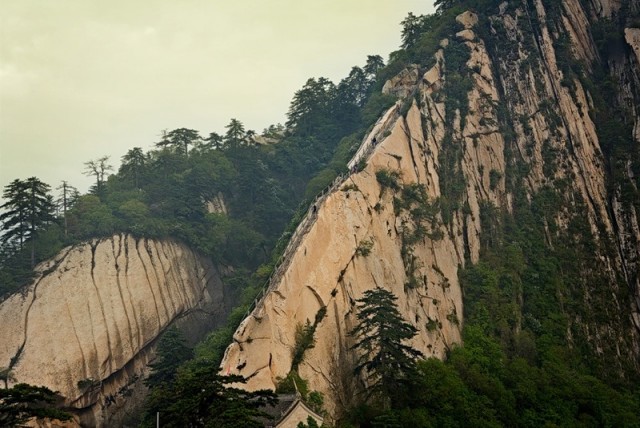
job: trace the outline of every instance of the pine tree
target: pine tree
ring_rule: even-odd
[[[208,137],[204,139],[206,143],[205,147],[216,150],[222,148],[223,146],[223,141],[224,143],[223,137],[219,134],[215,132],[211,132]]]
[[[91,160],[84,163],[85,167],[84,175],[89,176],[94,176],[96,179],[96,184],[89,191],[102,199],[104,196],[104,185],[107,172],[113,170],[113,166],[108,163],[109,159],[109,156],[104,156],[95,160]]]
[[[218,427],[257,428],[265,426],[259,419],[267,416],[262,409],[267,405],[276,405],[277,396],[269,390],[249,391],[228,386],[234,384],[245,383],[246,379],[239,375],[225,376],[220,375],[218,365],[206,360],[195,360],[180,369],[173,383],[161,388],[154,388],[148,404],[147,417],[142,426],[155,426],[155,411],[160,412],[160,425],[166,427]],[[153,413],[149,411],[153,405],[159,405]]]
[[[197,130],[185,128],[180,128],[167,132],[163,131],[162,140],[155,145],[159,147],[168,147],[166,146],[174,147],[178,152],[182,152],[186,156],[188,156],[188,147],[202,141],[202,139]]]
[[[71,185],[66,181],[64,179],[59,187],[55,188],[60,191],[60,193],[56,203],[58,210],[58,216],[61,211],[62,213],[64,225],[64,234],[66,238],[68,235],[68,212],[78,198],[79,194],[78,189]]]
[[[35,244],[38,233],[45,225],[53,220],[54,205],[52,197],[49,193],[51,187],[34,176],[24,181],[17,179],[5,187],[3,197],[8,201],[0,207],[4,212],[0,215],[0,219],[3,223],[2,230],[2,243],[6,244],[12,241],[17,241],[19,250],[23,249],[26,242],[31,241],[31,267],[35,267]]]
[[[28,202],[29,200],[26,182],[16,179],[4,188],[3,197],[7,202],[0,207],[4,211],[0,216],[0,221],[2,221],[2,240],[3,244],[18,241],[18,251],[23,248],[29,230],[27,220]]]
[[[225,127],[227,130],[224,137],[224,141],[225,147],[230,148],[236,148],[242,145],[246,142],[246,132],[244,126],[241,121],[236,119],[232,118],[229,124]]]
[[[62,420],[71,420],[71,415],[58,409],[54,405],[60,399],[57,394],[45,387],[37,387],[21,383],[9,388],[0,389],[0,426],[7,427],[18,427],[32,417],[47,418],[52,418]]]
[[[148,160],[141,147],[135,147],[129,150],[125,155],[120,158],[122,162],[119,171],[120,175],[131,179],[136,189],[140,189],[141,179],[144,169]]]
[[[394,402],[398,398],[403,386],[407,386],[416,372],[416,365],[415,360],[422,355],[419,351],[403,343],[416,335],[417,331],[412,325],[404,321],[396,306],[397,297],[383,288],[378,287],[365,292],[362,298],[357,300],[358,311],[357,316],[359,323],[350,333],[358,342],[351,348],[361,352],[354,372],[358,375],[363,373],[368,384],[367,398],[378,398],[384,403]]]
[[[151,388],[163,384],[172,382],[174,380],[178,367],[183,363],[193,357],[193,350],[187,346],[183,334],[175,327],[170,327],[160,338],[156,352],[156,358],[150,365],[152,371],[148,378],[144,382],[146,386]]]

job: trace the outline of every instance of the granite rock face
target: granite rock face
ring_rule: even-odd
[[[619,12],[622,2],[564,0],[559,9],[548,10],[542,0],[527,2],[504,2],[483,28],[474,12],[465,12],[456,18],[459,28],[452,39],[443,40],[426,70],[413,63],[384,85],[383,93],[399,97],[397,105],[385,113],[363,142],[349,168],[366,158],[366,167],[336,181],[328,193],[314,203],[268,288],[248,317],[240,325],[222,363],[222,373],[238,373],[249,378],[248,389],[272,388],[290,372],[297,328],[308,323],[315,324],[315,346],[307,350],[297,371],[309,382],[309,388],[323,393],[329,415],[336,419],[355,402],[356,393],[366,385],[352,374],[357,356],[350,349],[354,343],[348,333],[355,327],[355,303],[366,290],[381,286],[395,293],[402,316],[419,330],[411,344],[426,356],[443,357],[447,349],[461,342],[462,294],[458,279],[459,267],[479,261],[482,208],[489,206],[512,213],[515,196],[505,182],[518,166],[527,199],[555,183],[564,183],[567,208],[546,221],[554,223],[555,236],[547,236],[550,243],[562,235],[576,215],[583,219],[594,238],[598,265],[585,267],[585,278],[591,268],[610,279],[609,291],[597,290],[601,295],[611,293],[607,321],[598,323],[573,317],[568,328],[582,330],[596,353],[617,352],[619,359],[637,367],[640,360],[640,235],[637,209],[621,202],[619,189],[611,191],[606,160],[592,114],[593,96],[579,79],[566,75],[562,55],[571,55],[589,67],[601,60],[591,34],[590,23]],[[403,237],[417,227],[414,220],[395,205],[402,192],[382,187],[375,175],[382,170],[397,174],[399,187],[415,184],[423,185],[431,202],[447,195],[452,167],[463,185],[458,206],[446,220],[439,215],[426,237],[408,247]],[[626,29],[627,46],[609,68],[619,81],[628,82],[619,95],[635,119],[635,141],[639,144],[638,29]],[[447,49],[462,42],[468,49],[469,88],[466,94],[466,109],[452,108],[446,90],[455,82],[447,72]],[[459,157],[455,164],[443,164],[452,146]],[[559,52],[557,40],[563,35],[569,41],[568,52]],[[590,308],[590,284],[584,281],[584,305]],[[621,287],[631,289],[631,297],[623,301]],[[625,180],[636,183],[630,166]],[[371,249],[366,256],[361,253],[363,244]],[[629,7],[638,10],[638,1],[631,1]],[[614,250],[606,246],[613,238]]]
[[[25,289],[0,303],[0,366],[10,367],[14,381],[46,386],[64,396],[69,407],[76,409],[82,424],[114,426],[134,401],[143,399],[141,380],[153,355],[156,338],[172,323],[180,324],[194,339],[224,320],[227,310],[224,304],[223,288],[214,265],[183,245],[175,242],[138,239],[125,235],[116,235],[108,239],[95,240],[63,250],[58,256],[38,266],[36,280]]]

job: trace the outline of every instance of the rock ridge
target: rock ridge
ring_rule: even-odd
[[[211,263],[180,243],[168,240],[137,239],[129,235],[115,235],[109,238],[97,239],[65,249],[54,258],[38,266],[36,279],[23,292],[12,295],[0,304],[0,336],[7,339],[0,342],[0,366],[9,367],[14,381],[47,386],[65,396],[66,404],[79,415],[82,424],[100,426],[117,424],[127,409],[127,395],[142,388],[140,380],[146,374],[147,364],[153,357],[157,337],[172,323],[183,324],[192,335],[200,337],[214,326],[223,323],[229,309],[224,300],[223,287],[216,269]]]

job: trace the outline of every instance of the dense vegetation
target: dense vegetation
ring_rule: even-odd
[[[544,215],[543,197],[530,206],[524,204],[519,208],[517,225],[509,214],[491,213],[506,222],[505,233],[498,237],[484,236],[483,242],[495,242],[484,247],[481,263],[464,269],[461,274],[465,306],[464,347],[453,347],[444,362],[436,359],[419,361],[412,382],[408,385],[402,376],[394,385],[392,408],[385,410],[375,402],[354,409],[342,426],[430,427],[501,426],[528,427],[551,426],[640,426],[640,393],[637,376],[621,380],[614,353],[607,351],[612,360],[604,360],[584,343],[577,343],[566,336],[569,315],[563,305],[572,305],[574,310],[578,309],[575,295],[559,301],[558,296],[570,292],[576,273],[562,273],[576,262],[569,247],[550,253],[544,242],[544,229],[538,216]]]
[[[502,0],[438,0],[438,13],[421,17],[411,14],[403,21],[402,46],[384,67],[379,57],[371,57],[364,68],[355,67],[338,86],[323,78],[309,80],[293,99],[286,126],[271,126],[258,136],[233,118],[222,135],[213,132],[203,139],[197,131],[184,128],[166,132],[156,149],[146,153],[136,147],[123,156],[119,172],[107,177],[110,167],[106,157],[87,162],[87,173],[97,180],[89,195],[78,195],[64,183],[56,217],[47,203],[47,188],[40,186],[41,208],[30,205],[27,191],[34,180],[16,181],[6,188],[8,220],[0,261],[0,294],[13,291],[28,278],[34,263],[54,254],[63,245],[124,231],[140,237],[170,237],[182,240],[218,262],[236,267],[237,277],[227,279],[247,301],[270,272],[274,261],[300,215],[295,210],[342,172],[366,128],[392,100],[378,93],[383,82],[414,62],[424,71],[434,63],[433,55],[443,38],[450,38],[445,53],[448,83],[443,92],[450,118],[456,110],[463,119],[468,109],[469,70],[465,66],[469,53],[465,45],[452,36],[458,29],[454,16],[469,8],[479,13],[479,30],[495,58],[511,48],[499,24],[489,22]],[[615,329],[624,330],[624,315],[607,314],[606,304],[612,293],[595,247],[612,243],[596,241],[576,202],[567,205],[567,181],[553,180],[535,195],[526,194],[523,182],[528,166],[514,156],[513,129],[528,122],[501,108],[499,118],[509,160],[507,186],[514,199],[511,213],[485,202],[482,207],[482,260],[461,270],[460,278],[464,293],[464,346],[451,349],[444,362],[430,358],[406,365],[405,354],[417,355],[401,343],[412,334],[393,313],[393,297],[388,295],[374,312],[391,317],[397,327],[389,341],[389,353],[400,350],[402,370],[375,373],[381,363],[365,352],[358,369],[380,380],[367,403],[351,410],[341,425],[401,427],[472,426],[640,426],[640,380],[635,369],[618,357],[614,339],[596,352],[582,326],[616,323]],[[218,394],[225,381],[218,378],[215,368],[247,306],[240,306],[231,314],[227,326],[213,333],[193,350],[187,348],[174,330],[163,337],[148,385],[152,388],[143,424],[152,427],[156,411],[174,412],[176,419],[189,424],[181,408],[192,405],[203,377],[215,380]],[[637,187],[627,180],[626,167],[640,177],[640,155],[631,137],[629,110],[614,96],[618,89],[607,65],[594,64],[590,75],[572,56],[560,30],[555,41],[566,86],[573,76],[589,89],[594,101],[593,115],[607,162],[609,196],[620,195],[623,203],[640,209]],[[376,178],[385,187],[403,195],[396,208],[412,213],[421,227],[403,241],[403,250],[410,259],[412,244],[425,238],[440,239],[432,225],[438,209],[444,224],[450,224],[455,211],[465,211],[465,181],[459,166],[462,154],[451,123],[447,127],[440,154],[442,198],[428,205],[422,188],[401,187],[392,171],[380,170]],[[593,37],[604,59],[612,48],[619,48],[621,29],[627,16],[593,24]],[[282,392],[300,386],[311,404],[321,406],[322,398],[307,389],[294,370],[281,384]],[[295,364],[304,357],[304,351],[313,346],[313,324],[300,325]],[[556,167],[556,152],[544,148],[545,173],[552,179]],[[227,408],[203,396],[202,418],[214,410],[226,416]],[[562,12],[558,2],[544,1],[550,25],[558,21]],[[563,210],[571,210],[572,218],[564,231],[557,230],[553,218]],[[535,20],[522,43],[535,53]],[[367,326],[367,315],[353,333],[364,332],[368,341],[378,339]],[[229,214],[207,210],[210,201],[224,200]],[[253,418],[255,409],[230,406],[228,412]],[[620,286],[614,298],[628,301],[629,288]],[[560,122],[549,105],[542,105],[552,121]],[[371,248],[362,241],[358,255],[366,256]],[[373,303],[361,299],[359,308],[365,313]],[[523,69],[540,59],[533,53]],[[517,7],[518,2],[508,2],[507,10]],[[361,339],[356,348],[367,348]]]
[[[485,202],[481,214],[483,232],[481,262],[461,270],[460,278],[464,293],[465,323],[463,332],[464,346],[452,349],[444,362],[434,359],[419,362],[414,384],[403,388],[400,381],[392,397],[407,397],[387,411],[371,402],[352,411],[343,426],[427,427],[448,426],[640,426],[640,380],[633,362],[621,357],[618,338],[601,341],[598,350],[585,332],[585,326],[610,325],[612,331],[632,329],[626,314],[612,314],[607,308],[609,300],[630,301],[629,288],[622,278],[613,288],[597,251],[615,252],[608,239],[597,242],[583,214],[585,208],[570,191],[567,181],[556,179],[531,198],[523,181],[529,168],[511,152],[514,124],[527,122],[502,109],[500,123],[512,164],[508,166],[508,190],[515,196],[512,213]],[[592,75],[584,71],[590,68],[573,59],[560,18],[563,12],[560,2],[544,1],[548,23],[555,31],[558,61],[565,77],[562,84],[571,87],[573,78],[578,79],[596,100],[592,113],[609,169],[607,177],[611,198],[619,198],[628,206],[640,206],[638,183],[629,182],[626,167],[638,178],[640,153],[632,137],[633,112],[616,95],[621,91],[607,60],[624,49],[622,29],[632,17],[627,3],[619,15],[593,24],[594,38],[604,61],[592,65]],[[403,23],[403,49],[395,53],[387,69],[400,70],[412,61],[428,68],[442,38],[449,38],[449,45],[444,49],[448,83],[451,72],[457,87],[443,89],[449,108],[466,114],[466,88],[470,84],[463,45],[455,42],[455,16],[468,8],[477,12],[480,21],[477,27],[496,63],[517,46],[510,46],[506,32],[488,16],[496,13],[501,1],[441,0],[438,14],[426,16],[409,15]],[[458,168],[460,152],[453,140],[451,123],[448,127],[440,158],[443,197],[439,202],[444,222],[450,221],[450,211],[464,209],[464,179]],[[525,70],[538,60],[534,41],[537,21],[521,42],[530,48],[530,61],[519,66]],[[559,166],[558,153],[544,151],[545,173],[552,177]],[[572,219],[564,230],[557,228],[554,217],[563,210],[569,210]],[[541,104],[553,126],[561,126],[561,120],[549,105]],[[529,2],[508,2],[505,10],[530,6]],[[390,181],[388,174],[377,178],[383,184]]]
[[[337,85],[324,78],[310,79],[293,97],[286,126],[272,125],[259,136],[236,119],[231,119],[223,136],[214,132],[203,138],[196,130],[181,128],[164,132],[155,149],[145,152],[137,146],[123,155],[117,173],[108,175],[114,169],[107,156],[86,162],[85,174],[96,180],[88,195],[80,195],[69,183],[63,182],[54,198],[48,185],[34,177],[27,180],[16,180],[5,187],[2,242],[0,257],[0,296],[15,290],[29,279],[35,263],[52,256],[64,246],[93,238],[107,237],[114,233],[128,232],[138,237],[157,238],[171,237],[183,241],[220,264],[232,265],[244,276],[269,258],[276,241],[304,198],[312,197],[342,171],[352,151],[356,149],[364,129],[392,99],[378,95],[371,97],[376,81],[376,73],[383,65],[380,56],[370,56],[364,68],[353,67],[351,73]],[[27,190],[37,180],[38,199],[32,198]],[[33,200],[43,201],[38,207],[31,207]],[[221,212],[223,203],[228,213]]]
[[[56,408],[61,399],[57,394],[45,387],[37,387],[21,383],[15,385],[10,388],[6,388],[6,378],[5,380],[5,388],[0,388],[0,424],[5,427],[23,426],[30,419],[34,417],[56,419],[63,421],[71,419],[71,415]]]

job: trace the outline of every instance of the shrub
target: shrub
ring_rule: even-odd
[[[381,169],[376,172],[376,178],[378,182],[384,189],[389,188],[393,190],[399,190],[400,188],[398,181],[400,177],[400,173],[397,171],[393,171],[386,169]]]
[[[357,248],[356,249],[356,255],[365,257],[369,255],[373,246],[373,238],[369,238],[371,239],[360,241]]]

